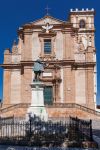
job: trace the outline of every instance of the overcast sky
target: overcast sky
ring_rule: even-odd
[[[99,0],[0,0],[0,64],[4,63],[3,62],[3,57],[4,49],[7,48],[11,48],[14,40],[17,39],[17,29],[22,25],[26,23],[34,21],[41,18],[46,14],[46,10],[45,9],[47,5],[51,8],[49,11],[50,15],[56,18],[63,20],[67,20],[68,14],[71,8],[79,8],[77,9],[87,8],[91,9],[94,8],[96,12],[95,19],[95,25],[96,31],[95,35],[96,35],[95,41],[97,56],[97,75],[98,73],[97,80],[98,85],[97,90],[97,103],[100,104],[100,61],[100,46],[99,42],[100,36],[99,38],[100,32],[100,13]],[[0,97],[2,100],[3,86],[2,87],[3,80],[3,72],[1,68],[0,69]]]

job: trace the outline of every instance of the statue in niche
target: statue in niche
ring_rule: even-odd
[[[40,81],[41,72],[42,74],[44,71],[44,65],[40,59],[37,59],[34,64],[33,69],[35,76],[33,80],[34,81]]]
[[[81,38],[80,37],[79,46],[79,50],[80,52],[85,50],[85,48]]]
[[[75,53],[79,53],[85,50],[85,49],[84,45],[82,41],[82,37],[81,36],[79,40],[77,36],[76,36],[74,40],[75,40]]]
[[[82,37],[80,37],[79,41],[77,36],[75,39],[75,44],[76,42],[75,47],[75,60],[79,61],[80,62],[85,60],[85,49],[84,45],[82,41]]]
[[[78,36],[75,36],[74,41],[75,44],[74,45],[75,53],[79,53],[79,47],[78,40]]]

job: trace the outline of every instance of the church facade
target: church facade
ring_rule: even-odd
[[[3,65],[4,70],[3,91],[3,103],[5,107],[6,107],[18,104],[31,104],[32,93],[30,84],[32,83],[34,76],[33,67],[34,63],[37,59],[41,59],[43,63],[46,63],[44,71],[41,76],[41,81],[45,84],[44,91],[44,103],[48,108],[50,104],[51,112],[53,110],[53,106],[57,104],[61,105],[77,104],[81,106],[87,107],[95,110],[96,102],[96,57],[95,40],[95,36],[94,17],[95,13],[94,9],[89,10],[87,9],[77,10],[79,9],[73,10],[71,8],[69,15],[68,20],[63,21],[52,17],[52,16],[47,15],[40,19],[30,23],[24,25],[18,29],[18,44],[14,43],[11,50],[7,48],[4,53],[4,61]]]

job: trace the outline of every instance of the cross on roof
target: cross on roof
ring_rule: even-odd
[[[49,13],[48,13],[51,8],[48,7],[48,4],[46,8],[45,7],[46,11],[46,15],[49,15]]]

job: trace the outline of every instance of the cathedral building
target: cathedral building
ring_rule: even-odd
[[[74,115],[81,114],[84,118],[85,110],[95,110],[96,106],[96,57],[95,40],[95,36],[94,17],[95,13],[94,9],[89,10],[87,9],[77,10],[79,9],[73,10],[71,9],[69,13],[68,19],[64,21],[57,19],[49,15],[47,15],[40,19],[26,24],[18,28],[18,43],[14,42],[12,50],[6,49],[4,53],[4,61],[2,65],[4,69],[3,88],[3,105],[4,109],[10,108],[9,115],[12,110],[15,115],[20,114],[24,114],[25,110],[30,105],[32,96],[31,86],[29,85],[33,82],[34,74],[33,67],[34,63],[37,59],[41,59],[45,66],[44,71],[41,76],[41,81],[45,84],[44,89],[44,102],[47,110],[50,117],[66,116],[66,114],[70,114],[73,112]]]

